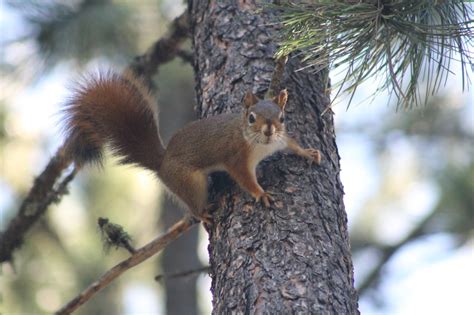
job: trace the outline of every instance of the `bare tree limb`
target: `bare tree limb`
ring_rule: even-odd
[[[51,159],[46,167],[43,171],[36,179],[27,196],[20,207],[18,213],[10,222],[6,230],[0,233],[0,263],[11,261],[13,251],[21,246],[23,242],[24,236],[34,223],[44,214],[51,203],[58,202],[67,191],[67,186],[74,177],[77,171],[77,169],[67,176],[63,182],[59,184],[57,189],[54,188],[59,179],[62,175],[64,170],[72,164],[71,160],[65,157],[63,150],[59,149],[55,155]],[[188,14],[185,12],[171,23],[169,34],[159,40],[144,54],[135,58],[135,59],[127,68],[143,78],[150,83],[151,77],[158,71],[158,66],[171,60],[180,53],[179,46],[188,36],[189,31]]]
[[[50,204],[58,202],[63,195],[67,193],[67,186],[77,172],[77,168],[72,171],[55,187],[57,181],[64,171],[72,162],[65,157],[62,147],[49,162],[44,170],[35,180],[33,186],[21,205],[17,215],[11,221],[5,231],[0,234],[0,262],[6,262],[11,260],[13,251],[22,245],[25,234],[31,227],[45,212]]]
[[[89,286],[57,312],[55,313],[58,315],[70,314],[83,304],[89,300],[99,291],[109,285],[112,281],[131,268],[137,265],[156,254],[169,244],[191,228],[198,221],[190,217],[185,217],[168,229],[165,233],[139,249],[127,259],[119,263],[104,274],[96,281]]]
[[[136,74],[142,77],[147,81],[151,81],[151,77],[157,73],[159,65],[169,62],[177,56],[182,54],[179,46],[189,37],[189,32],[190,28],[189,21],[188,12],[186,11],[174,20],[167,35],[156,42],[148,50],[145,54],[135,57],[134,61],[127,67]]]

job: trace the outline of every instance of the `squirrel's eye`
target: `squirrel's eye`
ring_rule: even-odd
[[[249,117],[248,118],[248,122],[251,124],[255,123],[256,119],[255,115],[254,113],[250,113]]]
[[[284,116],[282,115],[279,120],[281,124],[282,123],[283,124],[285,120]]]

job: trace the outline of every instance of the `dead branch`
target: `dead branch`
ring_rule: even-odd
[[[12,255],[13,251],[21,246],[26,233],[31,227],[46,211],[49,205],[54,202],[58,202],[67,191],[67,186],[78,170],[68,175],[62,183],[58,185],[58,189],[54,188],[59,179],[62,175],[64,170],[72,164],[71,160],[66,158],[61,148],[51,159],[46,167],[40,175],[35,180],[31,189],[21,205],[17,215],[11,220],[6,230],[0,234],[0,263],[12,260]],[[150,81],[152,76],[157,73],[159,65],[170,61],[178,54],[180,44],[188,37],[189,29],[188,14],[185,12],[173,21],[170,27],[171,30],[168,35],[158,41],[144,54],[135,58],[128,68],[144,78],[144,80]]]
[[[25,234],[31,227],[45,212],[50,204],[58,202],[67,191],[67,186],[73,179],[77,171],[76,168],[72,171],[56,186],[57,181],[64,171],[72,162],[65,157],[62,147],[49,162],[43,171],[34,181],[33,186],[21,205],[17,215],[11,221],[5,231],[0,234],[0,263],[10,261],[14,250],[22,245]]]
[[[143,55],[135,57],[134,61],[127,67],[136,74],[142,77],[147,81],[151,81],[151,77],[157,73],[159,65],[166,63],[174,59],[177,55],[181,55],[180,45],[189,37],[189,19],[187,11],[186,11],[174,20],[171,25],[168,34],[153,44],[153,46]]]
[[[176,223],[165,232],[165,233],[139,249],[127,259],[118,264],[101,276],[98,280],[93,283],[74,298],[56,313],[58,315],[70,314],[83,304],[89,300],[99,291],[109,285],[112,281],[131,268],[137,265],[156,254],[188,230],[199,221],[189,217],[185,217]]]

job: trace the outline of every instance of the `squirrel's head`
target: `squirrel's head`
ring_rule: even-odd
[[[284,110],[288,97],[287,89],[280,91],[279,95],[271,99],[260,100],[252,92],[247,92],[243,100],[244,112],[243,119],[244,117],[244,136],[250,143],[257,144],[272,144],[276,142],[284,142],[286,137]]]

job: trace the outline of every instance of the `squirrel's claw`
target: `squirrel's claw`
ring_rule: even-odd
[[[188,215],[194,220],[200,221],[208,225],[212,225],[213,223],[213,217],[210,213],[206,212],[203,212],[199,214],[193,213]]]
[[[273,196],[272,198],[273,193],[267,191],[263,193],[258,197],[256,198],[256,202],[260,202],[267,208],[271,206],[271,202],[273,202]]]
[[[207,213],[202,213],[199,219],[204,223],[208,225],[212,225],[213,223],[213,219],[212,215],[206,212]]]
[[[309,149],[305,149],[305,151],[307,155],[308,159],[310,159],[310,163],[314,162],[319,165],[321,161],[321,154],[319,150],[311,148],[307,148]]]

